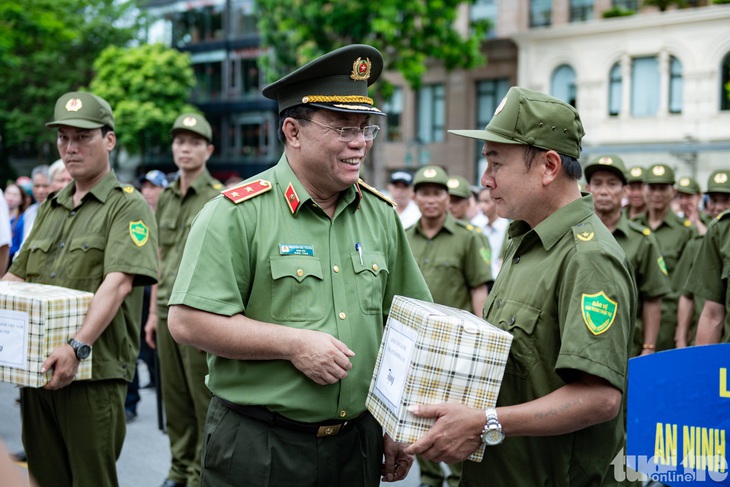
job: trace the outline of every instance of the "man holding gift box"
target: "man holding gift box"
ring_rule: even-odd
[[[610,463],[623,445],[622,400],[637,304],[637,292],[631,267],[620,246],[593,211],[593,196],[581,196],[577,182],[582,173],[578,160],[584,131],[576,109],[552,96],[513,86],[484,130],[458,130],[451,133],[485,141],[482,152],[489,164],[480,182],[491,191],[500,216],[515,220],[509,227],[510,240],[502,269],[485,304],[485,319],[514,335],[496,408],[479,410],[453,404],[412,406],[415,415],[437,418],[435,425],[405,452],[447,462],[463,460],[483,442],[489,446],[481,463],[465,462],[461,483],[465,486],[601,485],[613,481]]]
[[[42,389],[22,388],[23,439],[30,472],[40,486],[100,485],[117,486],[116,464],[126,433],[124,406],[127,384],[132,378],[139,349],[142,286],[155,283],[157,276],[157,228],[150,208],[133,186],[121,183],[110,168],[109,154],[116,144],[114,117],[109,103],[91,93],[71,92],[60,97],[55,105],[54,120],[46,125],[57,128],[57,148],[74,182],[51,196],[41,206],[31,233],[4,279],[60,286],[95,293],[82,326],[67,344],[53,350],[40,371],[53,370],[51,381]],[[87,360],[93,348],[92,380],[73,381],[81,360]]]
[[[169,328],[175,340],[207,350],[209,370],[206,383],[214,395],[208,413],[202,457],[202,486],[312,485],[366,487],[404,478],[413,459],[388,437],[364,406],[391,302],[396,294],[430,301],[430,294],[413,257],[401,223],[390,201],[358,178],[379,127],[369,119],[385,114],[374,106],[366,88],[379,77],[383,66],[382,54],[368,45],[351,45],[322,56],[265,88],[264,95],[278,101],[280,113],[278,135],[285,147],[278,165],[230,189],[206,205],[193,223],[170,299]]]

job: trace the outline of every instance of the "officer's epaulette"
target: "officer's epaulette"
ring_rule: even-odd
[[[358,179],[358,185],[379,198],[385,201],[393,207],[397,206],[395,202],[390,199],[382,193],[373,187],[366,183],[362,179]]]
[[[461,220],[456,220],[456,223],[470,231],[473,231],[481,234],[482,232],[481,228],[478,227],[467,221]]]
[[[690,227],[692,226],[692,222],[688,219],[685,218],[678,215],[676,215],[678,221],[682,226],[686,227]]]
[[[247,200],[264,193],[272,189],[271,182],[262,179],[243,183],[221,192],[224,196],[236,204],[240,203]]]
[[[652,233],[651,229],[647,227],[630,220],[628,220],[629,227],[634,230],[646,236],[650,236]]]
[[[597,241],[595,232],[592,224],[588,223],[580,223],[580,224],[573,226],[572,229],[574,236],[574,240],[578,249],[585,247],[585,243],[591,243],[595,244]],[[589,245],[590,248],[594,246]]]
[[[121,187],[124,193],[131,194],[135,192],[135,188],[133,185],[127,184],[122,184]]]
[[[716,218],[718,220],[722,220],[726,219],[730,217],[730,209],[727,210],[719,214]]]

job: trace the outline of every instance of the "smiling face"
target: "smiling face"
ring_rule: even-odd
[[[439,184],[423,183],[418,185],[415,191],[414,199],[421,212],[422,218],[427,219],[437,220],[443,217],[446,213],[450,203],[450,196],[446,187]]]

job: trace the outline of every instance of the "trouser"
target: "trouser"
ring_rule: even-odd
[[[22,402],[22,436],[30,473],[40,487],[68,487],[105,486],[114,487],[118,485],[116,462],[120,455],[126,432],[124,403],[127,387],[125,380],[76,381],[59,390],[51,391],[40,388],[25,388],[21,390]]]
[[[210,406],[206,425],[201,486],[209,487],[379,487],[383,454],[383,436],[381,427],[369,413],[363,413],[353,428],[332,436],[317,437],[316,433],[298,431],[275,424],[271,424],[234,412],[217,399],[213,399]]]
[[[211,395],[205,383],[205,377],[208,371],[205,353],[191,346],[176,344],[169,332],[167,319],[163,317],[163,313],[159,313],[157,338],[162,398],[165,410],[167,432],[170,444],[171,462],[168,478],[178,483],[186,483],[190,487],[199,486],[200,470],[200,459],[205,419]]]
[[[417,456],[420,472],[420,483],[433,487],[442,487],[445,478],[449,487],[457,487],[462,473],[462,462],[447,465],[451,472],[448,477],[443,469],[441,463],[423,459],[419,456]]]

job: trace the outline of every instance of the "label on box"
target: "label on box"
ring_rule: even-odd
[[[409,366],[418,336],[417,331],[404,325],[395,319],[391,319],[383,341],[383,353],[375,385],[374,392],[384,403],[391,412],[398,415],[398,406],[401,402],[402,397],[406,382]]]
[[[9,310],[0,310],[0,366],[6,366],[26,370],[27,366],[28,338],[29,313]]]

